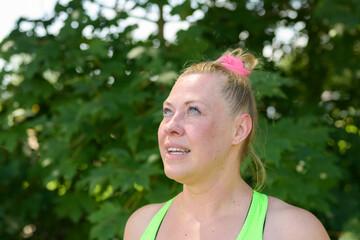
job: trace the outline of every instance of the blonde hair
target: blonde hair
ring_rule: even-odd
[[[255,189],[260,190],[263,186],[265,181],[266,173],[264,165],[260,158],[256,154],[251,143],[254,137],[257,124],[258,116],[255,99],[250,82],[248,77],[245,77],[224,67],[219,61],[214,61],[212,62],[203,62],[195,64],[186,69],[182,74],[182,76],[190,74],[201,73],[213,73],[225,76],[227,80],[223,88],[223,96],[228,103],[230,108],[231,114],[236,115],[240,113],[245,112],[249,114],[252,120],[252,128],[250,133],[243,143],[243,144],[240,156],[240,165],[249,154],[252,160],[252,165],[250,165],[255,181]],[[243,62],[246,70],[252,71],[259,61],[250,53],[245,53],[240,47],[234,50],[226,52],[221,56],[230,55],[239,59]]]

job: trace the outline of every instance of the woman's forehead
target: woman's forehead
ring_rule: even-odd
[[[225,77],[221,75],[212,73],[197,73],[195,74],[187,74],[179,77],[179,78],[173,87],[172,91],[197,91],[201,90],[205,92],[207,90],[209,90],[213,92],[216,90],[220,90],[223,88],[225,81]]]
[[[167,100],[170,104],[171,102],[180,100],[185,102],[194,101],[204,101],[208,103],[215,101],[219,101],[219,98],[222,98],[222,92],[224,81],[221,75],[215,74],[189,74],[180,77],[173,87]]]

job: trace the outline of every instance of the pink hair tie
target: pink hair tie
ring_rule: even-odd
[[[237,58],[230,55],[226,55],[221,57],[216,61],[221,61],[223,66],[229,70],[235,72],[244,77],[250,75],[251,71],[245,69],[244,64],[241,60]]]

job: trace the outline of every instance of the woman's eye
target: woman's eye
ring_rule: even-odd
[[[163,109],[163,114],[166,115],[170,115],[172,112],[170,109],[166,108]]]
[[[197,114],[201,112],[195,107],[190,107],[189,110],[189,114]]]

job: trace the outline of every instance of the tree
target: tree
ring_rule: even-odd
[[[356,229],[360,229],[359,194],[359,155],[359,100],[359,18],[360,4],[352,1],[339,3],[334,0],[312,1],[184,1],[176,5],[170,1],[133,1],[130,8],[159,9],[158,31],[145,40],[134,39],[132,34],[138,26],[134,25],[125,26],[124,21],[133,13],[118,1],[111,7],[95,1],[75,0],[65,4],[57,3],[53,18],[35,20],[19,19],[17,26],[0,45],[0,56],[6,63],[1,71],[0,106],[0,233],[1,239],[26,238],[34,236],[39,239],[106,239],[121,238],[127,218],[134,210],[147,203],[165,201],[180,190],[180,186],[165,178],[157,146],[157,127],[162,117],[161,106],[177,76],[186,62],[213,59],[229,47],[242,46],[255,53],[264,53],[261,69],[252,75],[251,80],[255,88],[260,115],[259,134],[254,145],[268,167],[268,177],[265,192],[312,211],[322,220],[333,239],[357,239],[360,235]],[[203,13],[203,18],[193,20],[188,30],[178,31],[175,42],[164,40],[164,28],[170,16],[165,13],[168,6],[172,9],[169,14],[185,21],[199,11]],[[275,33],[280,27],[294,30],[294,37],[288,42],[281,42]],[[244,178],[251,183],[252,175],[247,160],[241,171]],[[98,7],[97,16],[90,16],[85,7],[90,3]],[[53,32],[53,25],[62,18],[64,24],[58,33]],[[31,30],[22,31],[22,23],[32,24]],[[105,11],[112,11],[113,16],[106,15]]]

